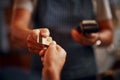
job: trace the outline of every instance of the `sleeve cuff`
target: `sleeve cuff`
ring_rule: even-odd
[[[97,9],[96,16],[98,21],[104,21],[102,20],[112,19],[111,9],[110,8],[109,1],[107,0],[97,0]]]
[[[20,8],[26,9],[32,12],[33,10],[33,4],[31,0],[15,0],[15,4],[14,7],[15,9]]]

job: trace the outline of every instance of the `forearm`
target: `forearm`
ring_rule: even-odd
[[[12,38],[15,39],[19,40],[19,42],[22,42],[23,46],[23,47],[27,47],[27,37],[31,32],[32,31],[26,28],[26,29],[19,28],[21,27],[17,27],[13,29],[11,33],[12,34]]]
[[[99,21],[100,30],[100,34],[99,35],[102,42],[103,43],[99,46],[108,46],[112,43],[113,39],[113,34],[114,36],[113,29],[113,25],[112,20],[108,20],[100,22]]]
[[[29,24],[31,16],[31,13],[29,11],[22,9],[16,9],[14,12],[12,20],[11,28],[11,32],[12,36],[13,36],[18,39],[21,40],[22,40],[23,43],[25,43],[24,46],[26,46],[26,40],[29,33],[30,34],[31,33],[31,29],[29,28]]]
[[[42,72],[42,74],[43,80],[60,80],[60,73],[57,69],[56,71],[56,68],[44,68]]]
[[[113,39],[113,27],[112,16],[110,7],[109,2],[109,0],[96,0],[97,7],[96,12],[97,10],[96,14],[96,18],[98,22],[100,29],[100,38],[102,42],[100,46],[104,47],[102,46],[108,46],[112,43]]]

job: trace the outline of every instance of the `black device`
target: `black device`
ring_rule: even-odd
[[[96,33],[99,31],[99,27],[96,21],[97,20],[83,20],[79,25],[77,28],[78,31],[85,34]]]

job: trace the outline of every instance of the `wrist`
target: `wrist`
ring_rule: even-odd
[[[98,37],[95,43],[96,46],[101,46],[102,42],[101,38],[100,33],[98,33]]]
[[[43,68],[42,71],[42,76],[44,80],[60,80],[60,71],[59,71],[54,67],[46,67],[48,68]]]

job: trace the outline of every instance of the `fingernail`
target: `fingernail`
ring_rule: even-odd
[[[47,48],[48,47],[44,47],[43,50],[46,50]]]
[[[40,30],[36,29],[32,30],[37,34],[41,33],[40,32]]]
[[[54,44],[56,45],[56,42],[54,40],[53,43]]]
[[[49,35],[49,32],[45,30],[41,31],[42,34]]]

